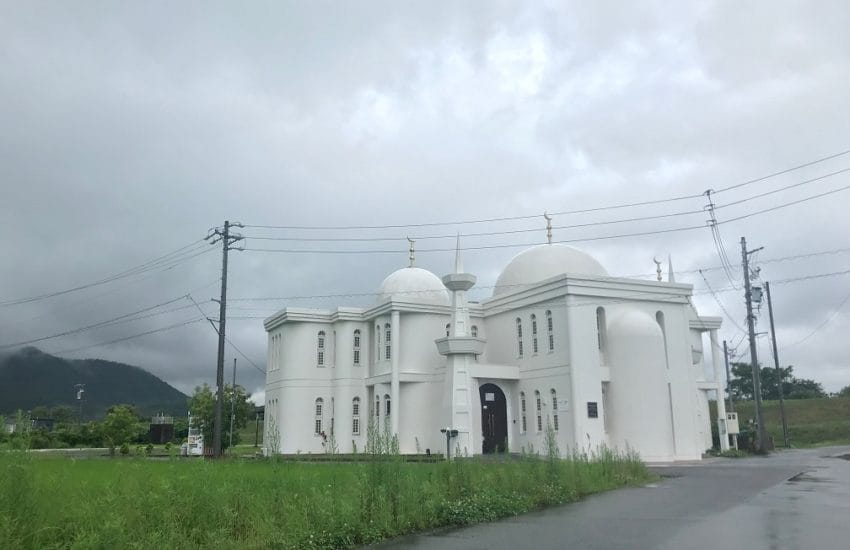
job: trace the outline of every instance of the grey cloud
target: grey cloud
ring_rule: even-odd
[[[413,6],[379,2],[354,5],[292,2],[249,6],[147,3],[137,6],[30,4],[4,6],[0,24],[0,116],[11,131],[0,134],[0,226],[9,237],[0,241],[0,299],[37,294],[99,279],[205,236],[207,229],[228,219],[254,224],[311,225],[385,224],[514,216],[697,193],[742,181],[846,148],[849,45],[842,23],[848,15],[844,4],[757,3],[751,6],[594,3],[432,3]],[[406,264],[406,241],[360,244],[248,240],[248,247],[393,248],[399,253],[383,255],[233,254],[231,297],[296,296],[372,291],[389,272]],[[135,310],[213,283],[194,295],[213,316],[220,256],[216,251],[162,273],[30,305],[0,308],[0,343],[67,330]],[[730,257],[737,262],[739,236],[765,249],[762,258],[847,246],[846,195],[840,194],[721,227]],[[215,334],[201,323],[80,353],[140,364],[186,391],[214,376]],[[718,264],[708,230],[579,243],[615,274],[653,273],[652,256],[672,254],[677,270]],[[775,287],[780,339],[801,338],[825,319],[847,288],[846,277]],[[787,353],[799,375],[819,379],[835,390],[850,382],[841,360],[841,331],[850,328],[842,313],[816,337]],[[83,346],[165,326],[194,315],[188,310],[44,343],[46,352]],[[669,219],[555,231],[558,240],[704,224],[704,214]],[[542,217],[532,220],[461,227],[464,232],[540,228],[538,233],[463,238],[468,246],[536,242],[544,238]],[[848,257],[837,255],[809,261],[763,264],[766,280],[845,269]],[[265,336],[259,319],[232,320],[230,338],[260,367],[265,362]],[[843,185],[842,176],[717,212],[721,220]],[[703,200],[638,209],[556,217],[556,226],[701,208]],[[468,250],[466,264],[487,287],[518,248]],[[716,197],[718,204],[847,166],[847,158]],[[454,233],[458,227],[361,232],[356,234],[396,238]],[[232,316],[263,316],[283,302],[233,302]],[[451,253],[419,253],[418,264],[441,274],[450,268]],[[720,293],[720,297],[738,323],[744,322],[741,293]],[[370,297],[292,301],[292,305],[364,304]],[[711,295],[697,295],[695,302],[703,314],[722,315]],[[262,386],[262,376],[238,357],[249,390]],[[308,232],[249,229],[245,235],[317,236]],[[418,249],[453,247],[451,238],[418,241]],[[721,271],[706,273],[714,289],[729,286]],[[704,288],[699,274],[681,274],[679,279]],[[723,336],[738,339],[728,321]]]

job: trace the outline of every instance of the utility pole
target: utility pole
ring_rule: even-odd
[[[785,448],[789,447],[789,439],[787,425],[786,413],[784,403],[783,372],[779,364],[776,337],[775,335],[774,320],[769,282],[765,282],[765,287],[767,296],[771,336],[774,360],[776,372],[778,380],[778,390],[780,411],[783,433],[783,440]]]
[[[237,361],[234,357],[233,364],[233,379],[232,383],[231,404],[230,427],[229,444],[228,448],[232,448],[233,442],[233,431],[235,415],[235,408],[236,386],[236,365]]]
[[[228,253],[232,244],[243,239],[241,235],[235,234],[231,235],[230,227],[244,227],[237,223],[232,224],[226,220],[222,231],[216,227],[206,238],[211,239],[210,244],[214,244],[221,241],[223,251],[221,284],[220,313],[218,331],[218,351],[216,381],[217,387],[217,395],[215,405],[213,441],[213,457],[221,457],[222,415],[222,405],[224,397],[224,352],[225,340],[226,307],[228,260]]]
[[[729,398],[729,408],[730,412],[735,412],[735,408],[733,394],[731,388],[730,381],[731,383],[729,360],[729,354],[727,346],[727,341],[724,339],[723,344],[725,365],[727,382],[727,391]]]
[[[758,441],[757,450],[764,453],[767,449],[767,433],[765,428],[762,402],[759,365],[757,355],[755,328],[755,319],[752,306],[752,293],[749,264],[749,255],[762,249],[763,247],[750,251],[747,250],[746,239],[741,236],[742,262],[745,290],[745,298],[747,310],[747,316],[754,394],[758,427]]]

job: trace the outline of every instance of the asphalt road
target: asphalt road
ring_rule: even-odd
[[[837,457],[850,454],[850,447],[825,448],[779,452],[764,458],[732,459],[712,459],[692,464],[652,467],[663,478],[658,483],[596,495],[580,502],[487,524],[408,537],[385,543],[378,548],[450,549],[499,549],[503,548],[538,549],[703,549],[744,548],[748,550],[809,548],[828,549],[850,549],[850,461]]]

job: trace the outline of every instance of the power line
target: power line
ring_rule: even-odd
[[[776,189],[757,194],[746,198],[730,202],[717,207],[717,209],[721,209],[751,201],[757,199],[804,185],[819,181],[850,171],[850,166],[824,175],[798,182]]]
[[[194,318],[183,322],[174,324],[169,326],[151,330],[121,338],[80,347],[53,352],[52,353],[56,355],[63,354],[72,353],[95,347],[99,347],[129,340],[156,333],[167,331],[201,321],[201,318]]]
[[[240,350],[229,338],[225,337],[225,341],[256,369],[265,374],[266,371],[257,365]],[[186,296],[192,303],[211,325],[216,334],[219,334],[218,328],[215,325],[213,320],[207,316],[200,306],[190,294]]]
[[[368,225],[328,226],[285,226],[245,224],[244,228],[257,228],[282,230],[357,230],[398,229],[443,226],[451,226],[498,222],[526,220],[541,218],[541,214],[516,216],[481,219],[440,222],[431,222],[407,224]],[[701,194],[687,195],[662,199],[620,204],[550,213],[551,216],[560,215],[567,215],[596,212],[601,211],[667,203],[701,197]]]
[[[808,253],[801,253],[782,257],[759,260],[759,263],[765,264],[789,261],[800,259],[805,259],[825,255],[831,255],[850,252],[850,248],[846,247]],[[675,274],[687,274],[720,270],[725,268],[722,266],[713,266],[686,270],[676,270]],[[643,273],[641,274],[627,275],[621,276],[624,278],[635,278],[655,276],[657,273]]]
[[[392,254],[408,251],[399,249],[344,250],[298,249],[275,249],[246,247],[244,251],[280,253],[349,254]],[[704,229],[704,225],[696,225],[669,229],[591,237],[553,241],[552,244],[560,244],[584,242],[661,234],[683,231],[688,231],[700,229]],[[540,242],[527,243],[485,245],[460,247],[459,250],[485,250],[489,249],[530,247],[546,243]],[[458,248],[441,248],[417,249],[416,253],[429,252],[455,252]]]
[[[203,246],[196,247],[203,240],[199,240],[167,254],[111,276],[85,284],[58,291],[21,298],[0,301],[0,307],[4,307],[25,304],[55,297],[106,284],[117,280],[162,268],[166,270],[208,252],[208,250],[202,250]]]
[[[804,168],[830,160],[850,154],[850,149],[844,151],[789,168],[763,176],[713,191],[716,193],[720,193],[755,183]]]
[[[782,347],[781,350],[786,350],[801,344],[808,340],[837,317],[843,307],[850,299],[850,294],[849,294],[843,298],[836,308],[834,312],[822,322],[813,330],[803,338],[791,344]]]
[[[843,187],[793,201],[758,211],[736,217],[719,222],[721,224],[729,223],[752,217],[761,214],[770,212],[812,200],[844,191],[850,189],[850,185],[848,185]]]
[[[244,358],[250,364],[257,370],[264,374],[268,371],[260,367],[255,363],[234,344],[230,339],[225,337],[226,342]]]
[[[244,228],[258,228],[280,230],[356,230],[397,229],[425,227],[467,225],[473,224],[525,220],[539,218],[540,214],[531,215],[496,217],[481,219],[473,219],[450,221],[414,223],[408,224],[362,225],[274,225],[246,224]],[[668,203],[673,202],[698,198],[702,196],[702,193],[684,195],[652,200],[599,206],[551,213],[550,215],[570,215]],[[720,193],[762,181],[849,154],[850,150],[840,152],[773,173],[716,190],[715,193]]]
[[[90,325],[62,332],[29,340],[0,345],[0,349],[4,349],[31,344],[47,340],[78,333],[93,329],[106,327],[121,322],[135,321],[140,319],[127,319],[139,314],[154,310],[173,303],[184,298],[182,296],[140,310],[129,313]],[[181,310],[186,308],[177,308]],[[164,314],[165,312],[159,313]]]
[[[256,240],[276,241],[313,242],[406,242],[409,237],[341,237],[337,238],[327,237],[281,237],[259,236],[249,236],[245,238]],[[669,218],[687,215],[701,214],[704,210],[690,210],[657,215],[591,222],[558,226],[553,227],[553,229],[569,229],[589,227]],[[535,232],[540,232],[541,228],[528,228],[511,230],[486,232],[434,235],[428,235],[410,236],[409,238],[415,240],[446,239],[455,239],[459,236],[466,238],[472,237],[495,236]]]
[[[257,248],[245,247],[246,251],[273,253],[310,254],[397,254],[405,251],[401,249],[334,250],[310,249],[291,249]],[[634,237],[702,229],[704,225],[696,225],[660,230],[639,232],[561,240],[552,242],[558,244],[563,244]],[[842,187],[779,205],[717,222],[717,226],[730,223],[830,195],[850,189],[850,185]],[[459,247],[461,250],[476,250],[529,247],[545,243],[539,242],[532,243],[500,244]],[[454,248],[433,248],[416,250],[421,253],[432,252],[453,252],[458,249]]]
[[[742,332],[746,332],[734,319],[729,313],[726,308],[717,296],[704,274],[700,270],[700,274],[705,282],[711,294],[715,301],[727,318],[732,324],[737,329]]]

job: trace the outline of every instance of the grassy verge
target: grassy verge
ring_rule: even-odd
[[[181,548],[213,547],[232,548],[344,548],[431,528],[489,521],[551,505],[572,501],[588,494],[646,481],[651,476],[635,456],[618,456],[605,450],[598,456],[553,461],[539,458],[497,461],[460,460],[452,463],[410,464],[391,456],[364,463],[309,464],[262,460],[198,461],[131,458],[75,460],[34,456],[23,453],[0,453],[0,539],[7,548],[149,548],[156,547]]]
[[[850,443],[850,398],[824,398],[814,399],[785,400],[785,407],[790,441],[793,447],[806,447]],[[781,420],[778,401],[764,401],[765,422],[769,435],[773,437],[778,449],[783,444]],[[748,420],[755,417],[754,402],[736,402],[736,409],[739,413],[739,419],[743,428]]]

